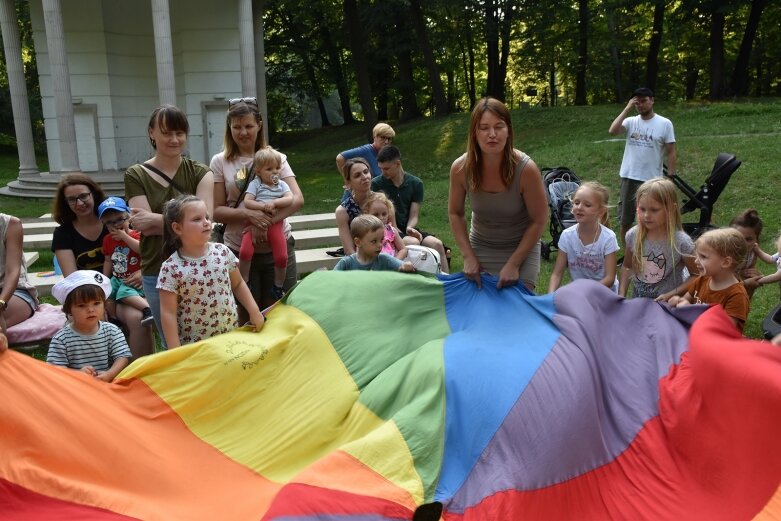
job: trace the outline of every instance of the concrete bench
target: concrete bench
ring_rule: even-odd
[[[335,213],[329,213],[302,215],[295,215],[288,218],[288,222],[290,223],[293,230],[299,230],[325,228],[336,226]],[[22,219],[23,228],[25,235],[42,234],[51,234],[58,225],[49,215],[37,218],[26,218]]]
[[[297,273],[301,276],[323,268],[332,269],[339,259],[328,255],[326,252],[340,248],[340,243],[334,213],[322,214],[299,215],[289,218],[296,244]],[[51,245],[51,232],[33,233],[27,236],[27,230],[44,230],[43,225],[47,223],[56,226],[56,224],[44,218],[39,219],[29,219],[24,223],[25,229],[24,249],[32,249],[48,250]],[[28,273],[29,281],[38,288],[39,295],[49,295],[54,284],[63,279],[61,275],[55,275],[49,271]],[[38,252],[25,253],[25,262],[28,267],[38,259]]]
[[[293,230],[293,236],[296,241],[297,247],[304,249],[332,244],[339,244],[338,228],[323,228],[312,230]],[[25,235],[23,241],[23,249],[28,250],[45,250],[51,247],[53,235],[50,233],[36,234]]]
[[[37,252],[23,252],[25,268],[29,268],[33,263],[37,261],[39,257],[39,253]]]
[[[294,216],[289,219],[297,246],[304,249],[332,244],[339,244],[338,231],[333,213],[329,214],[314,214],[310,216]],[[54,229],[58,225],[51,221],[40,220],[33,222],[23,223],[24,234],[23,243],[23,250],[45,250],[51,247]]]

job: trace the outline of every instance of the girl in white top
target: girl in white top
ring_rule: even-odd
[[[683,230],[676,188],[671,180],[664,178],[655,178],[642,184],[637,190],[636,205],[638,224],[630,229],[625,235],[625,246],[626,250],[619,280],[619,295],[626,297],[631,282],[633,296],[667,300],[686,279],[684,275],[684,267],[691,273],[699,273],[694,257],[694,243]]]
[[[264,324],[264,318],[246,284],[239,273],[237,258],[225,244],[209,242],[212,226],[205,203],[193,195],[182,195],[166,203],[163,210],[164,226],[165,253],[173,252],[162,265],[157,281],[160,297],[162,331],[168,348],[196,342],[231,331],[238,325],[237,301],[247,309],[250,320],[258,332]]]
[[[560,286],[565,267],[568,267],[572,280],[584,278],[597,281],[617,292],[616,267],[616,253],[619,249],[615,233],[608,227],[609,221],[608,211],[609,191],[602,185],[595,182],[587,182],[582,184],[572,196],[572,212],[577,222],[575,226],[565,229],[559,239],[558,246],[559,251],[549,284],[549,292],[553,292]]]

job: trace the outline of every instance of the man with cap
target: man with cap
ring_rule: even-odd
[[[638,188],[643,182],[664,175],[664,156],[666,152],[668,166],[667,175],[671,176],[676,175],[677,157],[673,125],[670,120],[655,113],[653,109],[655,99],[653,91],[646,87],[640,87],[634,91],[627,105],[610,126],[609,133],[614,136],[622,132],[627,132],[626,143],[620,173],[621,183],[618,210],[620,222],[620,239],[623,243],[626,233],[634,222],[636,211],[635,195]],[[627,117],[634,108],[638,112],[637,116]]]
[[[110,314],[114,314],[115,301],[139,309],[142,313],[141,326],[150,326],[154,321],[152,312],[141,288],[128,285],[126,281],[128,277],[139,270],[141,266],[140,245],[140,233],[129,228],[130,209],[122,198],[110,196],[98,205],[98,216],[108,230],[108,234],[104,237],[102,247],[104,258],[103,274],[111,277],[112,290],[107,304]]]
[[[111,293],[111,283],[108,277],[94,270],[77,270],[53,286],[52,294],[63,306],[63,311],[68,315],[69,321],[52,337],[47,356],[47,363],[79,370],[100,380],[110,382],[127,366],[132,356],[129,347],[121,330],[115,325],[105,321],[105,301]]]

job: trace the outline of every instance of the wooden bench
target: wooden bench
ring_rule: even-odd
[[[307,274],[322,268],[332,269],[339,259],[328,255],[327,251],[335,250],[341,246],[338,235],[334,213],[323,214],[298,215],[287,218],[293,230],[293,236],[296,242],[297,271],[299,275]],[[23,219],[23,227],[25,231],[24,249],[31,250],[49,250],[51,243],[53,230],[57,225],[49,218]],[[28,272],[28,277],[31,283],[38,289],[39,295],[49,295],[54,284],[63,279],[61,275],[55,275],[49,270],[48,272]],[[38,252],[25,252],[25,260],[26,266],[30,265],[38,259]]]

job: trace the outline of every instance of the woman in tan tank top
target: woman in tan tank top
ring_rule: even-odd
[[[448,209],[451,228],[464,260],[463,272],[466,277],[481,285],[480,273],[484,271],[498,277],[497,287],[512,286],[520,279],[531,291],[535,286],[540,264],[540,250],[539,241],[548,218],[548,205],[539,169],[527,155],[513,147],[513,130],[509,111],[503,103],[493,98],[488,97],[479,101],[472,111],[466,153],[454,161],[451,168]],[[468,194],[472,211],[470,231],[466,232],[465,201]]]

